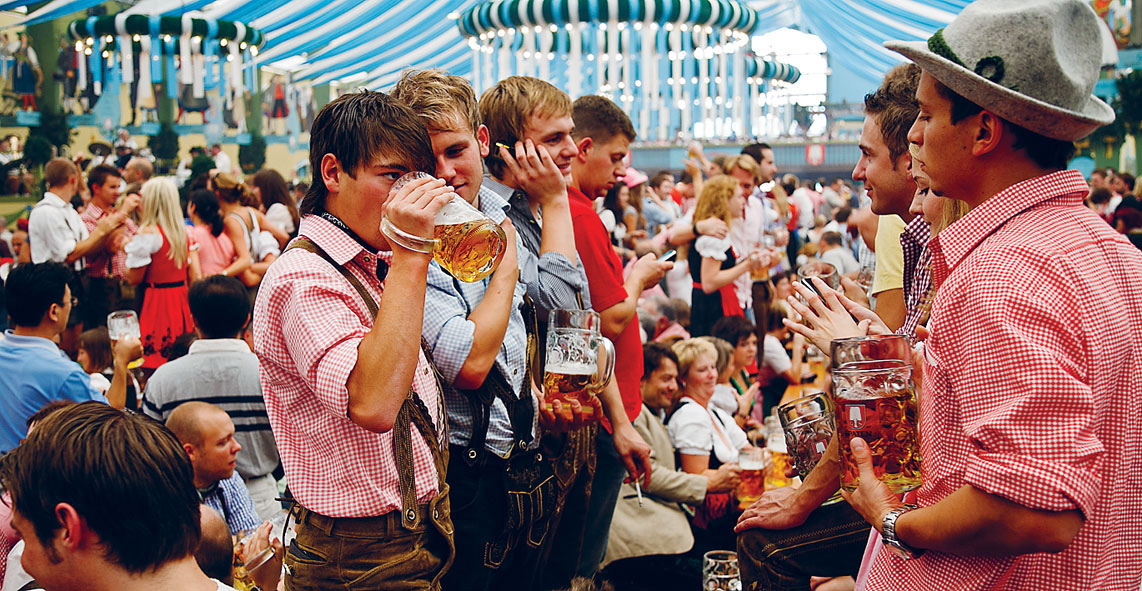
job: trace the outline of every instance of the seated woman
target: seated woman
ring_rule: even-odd
[[[714,344],[698,339],[688,339],[674,344],[673,349],[678,358],[681,394],[668,423],[668,430],[671,441],[678,453],[682,471],[693,474],[713,475],[723,464],[737,465],[739,450],[749,447],[747,436],[730,414],[710,404],[718,379],[716,366],[717,352]],[[707,549],[733,549],[735,545],[733,531],[737,510],[731,492],[707,495],[703,504],[697,508],[693,523],[698,546]]]

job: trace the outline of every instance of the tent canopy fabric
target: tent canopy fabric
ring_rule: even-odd
[[[656,6],[685,7],[695,11],[729,9],[736,4],[748,4],[758,21],[749,23],[755,36],[792,25],[817,35],[824,41],[835,67],[843,68],[874,85],[884,72],[902,60],[898,55],[883,48],[882,43],[888,39],[923,40],[945,25],[967,4],[969,0],[673,0],[536,0],[501,2],[494,0],[180,0],[141,0],[126,12],[175,16],[190,13],[207,18],[234,20],[253,25],[266,33],[267,41],[257,63],[294,70],[295,78],[321,83],[348,78],[361,81],[355,85],[383,88],[394,83],[403,69],[439,67],[461,76],[472,74],[472,52],[463,36],[475,23],[460,18],[482,4],[497,3],[518,9],[534,6],[543,12],[563,11],[566,4],[574,2],[590,11],[613,5],[618,15],[644,15]],[[97,0],[51,0],[16,24],[30,25],[61,17],[80,18],[83,11],[101,2]],[[0,0],[0,10],[30,5],[27,0]],[[517,14],[511,20],[529,21],[536,13]]]

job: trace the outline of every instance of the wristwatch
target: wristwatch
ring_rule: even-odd
[[[909,511],[917,509],[917,505],[913,504],[905,504],[889,511],[883,518],[881,530],[883,544],[896,556],[903,559],[912,559],[921,555],[925,551],[913,549],[904,544],[897,536],[895,528],[895,524],[899,516]]]

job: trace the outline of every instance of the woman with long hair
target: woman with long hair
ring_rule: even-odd
[[[139,318],[144,352],[143,368],[153,370],[166,361],[175,338],[196,328],[188,305],[188,284],[200,278],[201,274],[196,245],[191,245],[181,213],[177,188],[169,178],[162,177],[149,180],[142,186],[143,208],[138,234],[125,247],[126,255],[127,279],[134,284],[144,284],[146,289]]]
[[[249,287],[257,286],[269,265],[289,240],[289,234],[267,220],[264,213],[258,209],[244,204],[257,201],[251,189],[232,174],[223,172],[214,175],[211,179],[211,186],[219,198],[227,232],[234,245],[239,257],[245,252],[251,259],[250,267],[238,277]],[[265,232],[269,233],[270,237],[267,241]]]
[[[219,274],[230,276],[239,276],[249,267],[250,259],[246,257],[244,263],[240,261],[233,242],[225,231],[225,224],[217,194],[207,189],[199,189],[191,192],[187,207],[187,214],[193,225],[188,230],[194,241],[199,247],[199,255],[203,276]]]
[[[694,211],[693,219],[694,223],[710,218],[722,219],[731,229],[726,238],[701,235],[693,241],[688,249],[687,256],[692,282],[691,313],[691,336],[708,336],[714,323],[723,316],[738,316],[745,315],[735,293],[734,282],[740,280],[749,281],[748,272],[761,263],[757,253],[744,254],[738,252],[732,247],[730,238],[736,225],[741,223],[745,202],[740,185],[734,177],[719,174],[705,182]]]
[[[265,210],[265,218],[271,223],[279,227],[288,234],[294,235],[299,224],[299,213],[288,186],[285,180],[276,170],[264,168],[252,176],[251,183],[255,195]]]

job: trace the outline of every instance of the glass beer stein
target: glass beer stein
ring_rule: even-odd
[[[809,279],[813,277],[817,277],[824,281],[826,285],[834,289],[839,290],[841,285],[839,275],[836,268],[832,264],[816,259],[811,259],[804,265],[800,266],[797,270],[797,274],[800,279]]]
[[[841,487],[852,492],[859,484],[859,469],[852,456],[851,439],[859,436],[869,445],[875,475],[896,494],[916,489],[921,485],[921,463],[915,390],[911,377],[912,366],[901,360],[870,360],[845,363],[833,371],[833,400],[840,453]]]
[[[433,255],[434,260],[453,277],[466,282],[478,281],[490,275],[497,267],[505,252],[507,238],[503,229],[457,194],[453,194],[452,199],[435,216],[434,238],[428,239],[410,234],[398,228],[387,217],[382,217],[381,230],[388,239],[408,249]],[[417,171],[402,175],[392,186],[390,194],[394,194],[410,181],[422,178],[433,178],[426,173]]]
[[[602,336],[600,331],[601,321],[599,314],[590,310],[551,310],[548,328],[546,351],[546,363],[544,379],[545,407],[553,411],[552,401],[576,399],[581,402],[584,416],[594,416],[594,407],[590,404],[591,400],[610,380],[614,369],[614,348],[610,340]],[[564,404],[563,414],[565,418],[571,419],[571,409]]]

